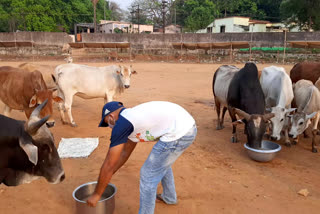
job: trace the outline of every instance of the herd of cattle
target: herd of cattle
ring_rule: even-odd
[[[87,99],[92,98],[104,98],[105,102],[113,100],[113,96],[123,92],[125,88],[129,88],[131,75],[136,73],[131,66],[127,67],[121,65],[117,66],[93,67],[83,65],[71,64],[64,64],[59,66],[54,69],[47,66],[38,66],[28,63],[24,63],[17,68],[6,66],[0,67],[0,100],[5,104],[3,115],[0,114],[0,183],[10,186],[16,186],[24,183],[28,183],[40,177],[45,177],[49,183],[58,183],[64,180],[65,176],[57,150],[54,144],[54,139],[52,134],[48,128],[53,127],[56,123],[51,117],[53,109],[53,102],[59,103],[59,108],[63,124],[67,123],[64,116],[64,111],[67,111],[72,126],[76,126],[71,113],[72,100],[74,95]],[[28,121],[23,121],[14,120],[8,117],[12,109],[24,111]],[[57,89],[58,96],[53,95]]]
[[[236,125],[244,123],[249,146],[257,149],[261,148],[262,139],[266,131],[272,134],[266,134],[273,140],[280,140],[282,132],[284,134],[285,140],[285,145],[291,146],[290,136],[293,140],[293,144],[297,143],[298,139],[301,134],[307,135],[306,130],[312,122],[312,152],[317,152],[315,140],[315,136],[319,134],[318,125],[320,113],[320,63],[305,63],[297,63],[292,69],[289,76],[282,67],[271,66],[264,68],[260,74],[254,63],[246,63],[242,69],[229,65],[225,65],[218,68],[213,77],[213,91],[218,120],[217,129],[223,129],[223,122],[226,111],[228,110],[232,121],[233,129],[231,141],[237,143]],[[236,114],[242,118],[242,120],[237,120]],[[222,118],[220,116],[222,106]]]
[[[67,112],[71,126],[77,126],[72,116],[71,109],[74,95],[85,99],[96,98],[104,98],[105,102],[112,101],[114,96],[123,92],[125,88],[129,88],[131,75],[136,73],[131,66],[116,65],[101,67],[94,67],[72,63],[60,65],[55,68],[24,63],[17,68],[6,66],[0,67],[0,99],[5,105],[3,115],[0,115],[0,183],[10,186],[14,186],[31,181],[40,177],[45,177],[50,183],[58,183],[64,180],[65,176],[57,150],[54,144],[54,137],[48,128],[55,126],[55,120],[51,118],[54,102],[58,103],[63,125],[68,123],[63,113]],[[217,129],[223,129],[224,114],[228,110],[233,122],[233,131],[232,142],[237,142],[236,124],[245,123],[245,132],[250,146],[254,148],[261,148],[261,141],[267,129],[271,132],[271,139],[280,140],[281,133],[284,133],[286,145],[291,145],[289,137],[293,137],[296,144],[299,135],[303,133],[309,125],[313,122],[312,152],[317,152],[315,144],[315,135],[320,133],[317,128],[320,114],[320,94],[319,90],[320,84],[320,63],[300,63],[294,66],[289,77],[283,68],[273,66],[265,68],[259,73],[255,64],[247,62],[244,68],[240,69],[234,66],[226,65],[219,67],[213,78],[213,91],[218,119]],[[28,121],[15,120],[8,117],[12,109],[24,111]],[[243,120],[237,120],[236,115],[240,116]],[[222,118],[220,112],[222,106]]]

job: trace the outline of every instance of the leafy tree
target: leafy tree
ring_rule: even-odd
[[[205,27],[212,22],[217,15],[218,14],[218,10],[216,6],[212,1],[206,0],[202,0],[198,1],[194,0],[187,0],[185,3],[185,8],[189,13],[190,14],[187,18],[185,22],[185,25],[188,30],[193,31],[200,29]]]
[[[296,23],[299,27],[300,29],[304,30],[308,30],[310,31],[312,29],[316,30],[320,30],[320,1],[318,0],[283,0],[280,7],[281,13],[284,20],[289,24]]]

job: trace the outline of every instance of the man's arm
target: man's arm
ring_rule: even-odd
[[[96,206],[96,205],[104,191],[110,181],[113,174],[117,166],[120,159],[125,146],[125,144],[120,144],[111,148],[110,148],[108,152],[104,162],[100,170],[100,172],[97,185],[93,194],[87,201],[88,205],[91,206]]]
[[[130,140],[128,140],[126,144],[125,142],[124,149],[122,151],[120,158],[120,159],[115,167],[115,169],[113,173],[116,173],[118,169],[122,167],[126,162],[135,148],[137,144],[137,143],[134,142]]]
[[[95,191],[91,197],[87,200],[88,205],[91,206],[96,206],[96,204],[99,200],[105,189],[110,181],[113,174],[127,161],[130,156],[136,145],[137,144],[131,141],[129,139],[128,142],[123,144],[120,144],[109,149],[109,151],[103,164],[101,168],[97,186],[96,185]]]

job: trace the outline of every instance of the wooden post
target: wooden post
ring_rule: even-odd
[[[232,55],[233,53],[232,48],[232,44],[231,42],[230,51],[230,62],[232,63],[233,56]]]
[[[285,35],[284,38],[284,46],[283,59],[282,63],[284,64],[285,63],[286,51],[286,30],[284,30]]]
[[[181,45],[180,50],[180,60],[182,60],[182,45],[183,47],[182,38],[182,33],[179,35],[181,35],[180,39],[181,37],[180,42],[180,47]]]
[[[211,31],[210,38],[210,58],[212,63],[213,63],[212,54],[212,33]]]
[[[253,33],[251,30],[251,36],[249,50],[250,48],[249,52],[250,51],[249,61],[251,61],[252,57],[252,43]]]

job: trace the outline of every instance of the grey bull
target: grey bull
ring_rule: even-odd
[[[297,111],[291,118],[291,128],[289,132],[289,136],[295,138],[294,145],[298,142],[299,135],[303,133],[308,127],[311,123],[311,119],[314,118],[312,122],[312,135],[313,133],[312,142],[312,152],[318,152],[315,143],[315,136],[320,133],[317,128],[319,120],[320,102],[320,92],[316,86],[314,86],[312,82],[308,80],[300,80],[295,84],[293,89],[294,91],[294,100],[297,107]]]
[[[218,120],[216,129],[219,130],[224,128],[223,124],[224,122],[224,118],[227,108],[227,98],[229,86],[231,81],[234,76],[240,69],[235,66],[231,65],[223,65],[218,68],[215,73],[213,79],[212,87],[213,91],[215,104],[217,115]],[[223,107],[222,113],[222,117],[220,119],[220,115],[221,107]]]
[[[290,142],[288,134],[288,120],[286,116],[289,113],[295,110],[294,108],[290,108],[292,101],[294,97],[291,80],[289,76],[283,67],[270,66],[263,69],[260,78],[260,82],[264,95],[265,95],[266,109],[275,114],[275,116],[270,119],[272,128],[271,139],[274,140],[280,140],[281,136],[281,132],[284,131],[285,135],[286,145],[290,145]]]

